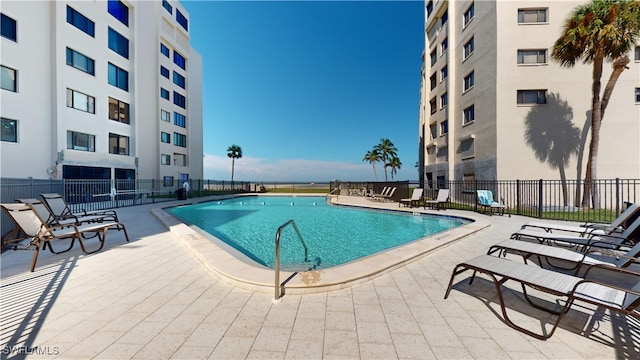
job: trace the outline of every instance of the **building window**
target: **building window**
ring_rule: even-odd
[[[445,38],[441,43],[441,55],[444,55],[448,47],[448,38]]]
[[[527,105],[536,104],[546,104],[546,90],[517,90],[517,104]]]
[[[170,165],[171,163],[171,156],[166,154],[161,154],[161,165]]]
[[[184,70],[186,69],[186,61],[184,57],[180,54],[174,50],[174,63]]]
[[[473,137],[462,140],[460,144],[460,150],[462,159],[466,159],[473,158],[474,156],[474,138]]]
[[[17,120],[9,119],[5,118],[1,118],[1,141],[17,143]]]
[[[433,0],[431,0],[427,3],[426,7],[427,11],[427,17],[430,16],[433,11]]]
[[[129,155],[129,137],[112,133],[109,133],[109,153],[113,154],[124,155]]]
[[[430,57],[431,65],[432,66],[436,63],[437,59],[437,51],[435,49],[430,53]]]
[[[444,93],[444,94],[440,96],[440,107],[441,109],[446,107],[448,103],[448,93]]]
[[[125,91],[128,91],[128,72],[108,62],[108,83]]]
[[[440,123],[440,131],[441,135],[444,135],[448,133],[448,120],[445,120]]]
[[[174,133],[174,145],[176,146],[185,147],[187,146],[186,141],[186,135],[183,135],[178,133]]]
[[[168,58],[170,55],[170,51],[168,47],[162,43],[160,43],[160,52]]]
[[[436,87],[437,83],[436,74],[432,74],[430,78],[430,89],[432,90]]]
[[[67,47],[66,50],[66,64],[87,73],[91,75],[95,75],[94,68],[95,64],[94,60],[88,57],[83,54],[71,49]]]
[[[547,49],[534,49],[532,50],[517,50],[517,64],[547,64]]]
[[[184,154],[175,153],[173,154],[174,160],[174,165],[177,166],[187,166],[186,161],[186,155]],[[186,181],[187,181],[187,179],[181,179],[181,182]],[[184,174],[180,174],[182,178]]]
[[[448,11],[445,11],[441,17],[441,26],[444,26],[448,20]]]
[[[186,126],[186,116],[182,114],[175,112],[174,113],[174,125],[179,126],[185,128]]]
[[[162,0],[162,5],[171,15],[173,8],[172,7],[167,0]]]
[[[162,110],[161,111],[161,120],[166,122],[170,122],[170,113],[168,111]]]
[[[67,106],[75,109],[90,113],[95,114],[95,97],[70,89],[67,89]]]
[[[95,23],[69,6],[67,4],[67,22],[72,25],[91,36],[94,37],[95,33]]]
[[[176,10],[176,19],[179,24],[183,27],[185,31],[188,31],[188,21],[186,17],[177,9]]]
[[[108,47],[112,50],[120,55],[128,60],[129,54],[129,40],[125,37],[110,27],[108,29]]]
[[[173,94],[173,103],[178,106],[186,109],[186,97],[174,91]]]
[[[475,119],[475,107],[472,103],[472,105],[468,107],[463,110],[463,124],[467,124],[473,122]]]
[[[161,132],[161,142],[164,143],[170,143],[171,141],[170,135],[169,133]]]
[[[172,176],[164,176],[163,178],[164,186],[167,187],[172,187],[174,182],[174,177]]]
[[[130,114],[129,109],[130,107],[128,103],[109,97],[109,119],[117,121],[122,123],[129,124],[130,122]]]
[[[467,91],[470,89],[474,86],[474,71],[471,72],[471,73],[464,77],[464,86],[463,91]]]
[[[635,49],[635,61],[640,61],[640,46],[636,46]]]
[[[474,51],[474,38],[472,37],[468,42],[464,44],[464,54],[463,59],[467,59]]]
[[[170,71],[166,68],[164,66],[160,66],[160,74],[164,77],[168,79],[169,79],[169,77]]]
[[[432,140],[437,138],[437,125],[435,124],[431,124],[430,127],[430,135]]]
[[[169,91],[163,88],[160,88],[160,93],[161,97],[167,100],[169,100]]]
[[[0,14],[0,26],[1,30],[0,35],[5,38],[17,42],[17,24],[16,20],[4,14]]]
[[[467,26],[469,23],[474,17],[474,3],[471,3],[471,4],[468,9],[464,12],[463,25],[463,26]]]
[[[441,81],[443,81],[447,78],[448,74],[448,67],[446,64],[441,70],[440,72],[441,76]]]
[[[547,23],[547,13],[548,9],[544,8],[545,9],[518,9],[518,24],[535,23]]]
[[[432,114],[436,113],[437,109],[436,102],[436,98],[434,98],[430,100],[430,113]]]
[[[185,77],[174,71],[173,74],[173,83],[184,89],[186,88],[186,82]]]
[[[95,152],[95,136],[83,133],[75,132],[71,131],[67,131],[67,149],[79,150],[82,151]]]
[[[635,101],[636,103],[640,103],[640,88],[635,88]]]
[[[1,70],[0,77],[0,88],[13,92],[17,92],[17,70],[2,65],[0,69]]]
[[[118,0],[108,0],[108,13],[112,15],[122,23],[128,27],[128,7]]]

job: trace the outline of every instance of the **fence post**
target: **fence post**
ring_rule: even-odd
[[[516,181],[516,214],[520,215],[521,213],[521,188],[520,181],[518,178]]]
[[[543,195],[543,180],[541,179],[539,179],[538,194],[538,218],[542,218]]]
[[[620,213],[620,179],[618,178],[615,179],[616,187],[615,196],[616,196],[615,200],[616,204],[615,208],[616,218]]]
[[[476,178],[474,181],[474,194],[473,194],[475,199],[474,204],[474,211],[477,212],[478,212],[478,202],[477,195],[478,185],[478,181]]]

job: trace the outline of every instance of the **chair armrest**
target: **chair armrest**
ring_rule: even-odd
[[[599,264],[595,264],[597,265],[590,266],[585,272],[583,276],[583,277],[586,281],[591,270],[595,268],[599,269],[618,273],[626,275],[631,275],[640,277],[640,272],[632,270],[628,268],[623,268],[607,265]],[[598,282],[594,280],[593,280],[589,280],[593,282]]]

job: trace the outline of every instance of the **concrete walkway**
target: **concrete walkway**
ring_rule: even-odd
[[[8,251],[1,255],[0,310],[0,344],[3,358],[22,358],[99,359],[197,359],[205,358],[236,359],[398,358],[441,359],[479,358],[504,359],[607,359],[640,357],[640,321],[613,313],[575,307],[567,314],[553,337],[546,341],[537,340],[512,329],[503,322],[493,285],[486,277],[478,277],[470,287],[465,275],[459,276],[449,298],[442,299],[453,268],[457,263],[485,252],[491,244],[506,238],[528,219],[523,217],[485,216],[492,226],[435,251],[417,260],[366,282],[339,290],[309,294],[286,294],[280,303],[272,304],[273,294],[248,290],[231,284],[204,266],[151,212],[152,205],[117,209],[121,220],[126,225],[132,242],[125,243],[122,234],[111,233],[102,252],[85,256],[77,248],[60,256],[42,252],[35,273],[28,272],[32,251]],[[531,308],[522,301],[518,287],[506,292],[507,305],[513,321],[539,332],[544,324],[549,328],[553,317]],[[446,210],[447,214],[466,216],[466,212]],[[541,300],[555,302],[555,298],[541,295]]]

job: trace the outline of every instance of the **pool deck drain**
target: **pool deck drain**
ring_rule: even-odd
[[[484,217],[471,213],[462,217],[471,222],[458,227],[341,265],[324,269],[299,272],[281,271],[279,279],[287,279],[283,285],[285,294],[302,294],[338,290],[368,281],[421,258],[436,249],[462,239],[490,226],[490,222]],[[251,291],[274,292],[275,282],[275,270],[256,263],[234,248],[195,226],[186,225],[162,208],[156,208],[151,211],[192,254],[210,270],[216,273],[231,284]],[[350,196],[334,196],[330,198],[334,205],[390,210],[416,214],[450,215],[445,211],[439,211],[416,208],[401,208],[397,203],[372,201],[366,198]],[[292,196],[295,194],[279,194],[279,196]]]

